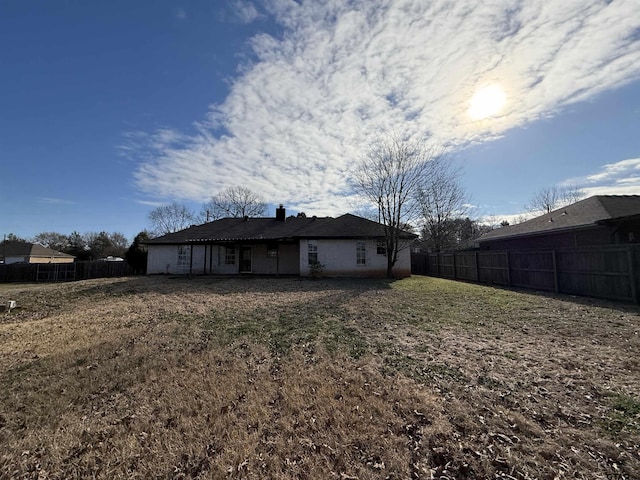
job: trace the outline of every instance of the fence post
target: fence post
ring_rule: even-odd
[[[479,255],[477,251],[476,251],[474,256],[475,258],[476,282],[480,283],[480,278],[479,259]]]
[[[558,271],[557,260],[556,251],[552,249],[552,257],[554,281],[554,289],[555,293],[559,293],[559,288]]]
[[[456,262],[456,253],[454,252],[452,253],[453,257],[453,279],[455,280],[457,279]]]
[[[511,286],[511,279],[510,266],[509,255],[509,251],[507,251],[505,252],[506,260],[506,266],[507,280],[507,284],[510,288]]]
[[[629,246],[627,249],[627,256],[629,271],[629,275],[630,285],[633,302],[637,304],[638,302],[638,293],[637,288],[638,288],[635,269],[635,258],[633,247]]]

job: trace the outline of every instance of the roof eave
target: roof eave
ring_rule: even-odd
[[[522,233],[503,236],[499,236],[487,239],[478,238],[475,242],[482,243],[496,241],[507,240],[538,236],[560,233],[564,233],[572,231],[585,230],[596,228],[600,226],[599,222],[595,222],[595,223],[578,226],[566,227],[556,229]]]

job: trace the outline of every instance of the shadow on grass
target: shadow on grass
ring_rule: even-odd
[[[156,275],[140,277],[123,277],[117,281],[102,283],[97,285],[90,283],[84,285],[80,282],[68,284],[74,286],[75,295],[102,295],[119,297],[147,292],[166,293],[174,293],[179,290],[191,293],[212,293],[221,295],[243,293],[272,293],[309,292],[328,290],[350,292],[360,292],[374,290],[389,289],[395,280],[376,278],[349,278],[341,277],[314,279],[302,278],[298,276],[267,276],[237,275],[175,276]]]
[[[604,308],[619,311],[623,313],[627,313],[640,314],[640,305],[627,302],[601,298],[585,296],[581,296],[567,293],[559,293],[542,290],[537,290],[532,288],[510,287],[504,285],[477,283],[469,281],[448,279],[448,278],[418,275],[413,275],[412,278],[417,279],[429,279],[456,284],[467,285],[502,293],[507,294],[515,293],[538,298],[543,298],[574,303],[574,304],[583,306]]]

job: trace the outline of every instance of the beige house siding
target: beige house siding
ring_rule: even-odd
[[[299,244],[279,244],[277,248],[277,256],[267,256],[267,244],[252,245],[252,273],[261,274],[279,274],[292,275],[299,274],[300,270],[298,260],[298,256]]]
[[[161,245],[149,244],[147,274],[240,274],[240,250],[243,244],[217,245],[203,245],[181,246],[190,250],[189,254],[180,256],[182,264],[178,265],[180,245]],[[377,253],[377,239],[324,239],[316,240],[319,263],[323,265],[321,274],[327,276],[362,277],[386,276],[387,260],[385,255]],[[246,273],[277,275],[275,274],[308,276],[312,273],[309,265],[308,246],[310,241],[304,239],[296,243],[283,243],[277,245],[277,257],[268,255],[267,243],[251,245],[251,271]],[[399,252],[399,257],[393,271],[395,277],[411,276],[410,248],[405,248]],[[357,246],[359,242],[364,242],[364,264],[358,264]],[[225,264],[227,248],[233,248],[235,252],[234,264]]]
[[[191,245],[191,259],[184,265],[178,266],[178,245],[158,245],[150,244],[148,257],[147,274],[239,274],[240,246],[234,243],[228,246],[208,245]],[[251,259],[252,263],[251,273],[258,274],[299,274],[298,253],[298,244],[278,244],[278,257],[267,257],[267,248],[266,244],[251,245],[252,251]],[[226,248],[233,248],[235,252],[235,262],[231,264],[225,264]]]
[[[338,240],[317,240],[318,261],[322,266],[322,275],[331,276],[365,277],[376,276],[386,276],[387,260],[386,256],[377,253],[377,240],[340,239]],[[399,251],[399,258],[393,270],[395,276],[400,277],[410,276],[411,271],[410,252],[409,247]],[[300,275],[307,276],[311,274],[308,258],[308,248],[309,240],[300,240]],[[365,241],[365,265],[358,265],[356,249],[358,241]]]
[[[30,256],[28,262],[29,263],[73,263],[75,258],[71,257],[44,257]]]
[[[8,256],[5,261],[5,264],[22,263],[38,264],[45,263],[74,263],[74,257],[52,257],[30,256]]]

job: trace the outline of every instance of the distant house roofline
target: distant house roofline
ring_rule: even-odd
[[[478,243],[552,234],[595,228],[603,224],[622,221],[640,216],[640,195],[624,195],[620,196],[608,195],[599,195],[588,198],[539,216],[521,223],[499,228],[485,234],[477,239]]]
[[[20,241],[8,241],[0,244],[0,258],[19,257],[44,258],[75,258],[75,256],[54,250],[37,243],[33,243]]]

